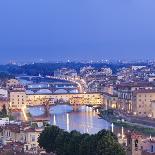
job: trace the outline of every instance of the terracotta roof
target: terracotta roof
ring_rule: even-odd
[[[24,147],[24,144],[20,142],[9,142],[11,143],[6,143],[8,144],[4,145],[3,149],[5,150],[5,149],[9,150],[13,150],[13,148],[19,149]]]
[[[27,132],[35,132],[35,129],[30,127],[30,128],[25,129],[24,131]]]
[[[142,93],[155,93],[155,89],[142,89],[134,91],[135,94]]]
[[[118,88],[131,87],[155,87],[155,85],[151,83],[147,82],[125,82],[127,83],[122,83],[115,86]]]
[[[107,96],[114,97],[119,97],[115,94],[111,94],[104,92],[102,94]]]
[[[16,124],[6,124],[4,128],[4,129],[9,130],[12,132],[19,133],[20,133],[20,126]]]

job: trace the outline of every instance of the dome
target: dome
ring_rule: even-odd
[[[58,93],[63,94],[68,92],[64,89],[59,89],[54,92],[55,93],[60,94]]]
[[[36,94],[51,94],[52,92],[48,89],[41,89],[37,91]]]

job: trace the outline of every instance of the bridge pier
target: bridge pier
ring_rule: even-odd
[[[73,111],[78,112],[76,111],[80,111],[79,110],[81,106],[82,105],[77,104],[73,104],[72,107],[73,107]]]

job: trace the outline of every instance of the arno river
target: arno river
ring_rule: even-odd
[[[67,105],[58,105],[49,108],[50,118],[49,123],[55,125],[59,126],[59,127],[68,131],[75,130],[77,130],[81,132],[82,133],[89,133],[91,134],[96,133],[101,130],[104,129],[109,129],[111,128],[111,124],[110,124],[106,121],[102,119],[99,119],[97,112],[93,111],[94,110],[90,107],[82,106],[79,110],[78,112],[73,112],[72,107]],[[30,114],[35,117],[38,116],[38,117],[42,115],[44,112],[44,108],[42,107],[30,107],[29,110]]]

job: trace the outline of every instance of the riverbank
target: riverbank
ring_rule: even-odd
[[[120,115],[117,111],[113,110],[108,110],[106,111],[100,111],[99,117],[109,122],[114,124],[117,127],[124,127],[124,129],[132,131],[135,131],[140,133],[146,136],[151,136],[149,135],[155,136],[155,127],[150,125],[144,124],[139,123],[141,122],[132,122],[132,120],[130,119],[126,120],[127,118],[128,117],[123,117],[123,115]]]

